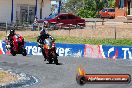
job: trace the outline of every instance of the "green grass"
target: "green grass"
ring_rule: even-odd
[[[83,44],[87,44],[100,45],[119,45],[132,46],[132,40],[128,39],[120,39],[116,40],[112,39],[94,39],[80,38],[66,37],[54,37],[56,38],[56,42],[66,43],[70,43]]]
[[[2,39],[5,35],[4,34],[0,34],[0,40],[2,40]]]
[[[83,38],[69,37],[53,37],[57,40],[55,41],[59,43],[63,43],[78,44],[86,44],[101,45],[119,45],[128,46],[132,46],[132,40],[130,39],[116,39],[118,40],[110,39],[93,39]],[[34,37],[26,37],[24,38],[28,41],[31,41],[36,42],[36,37],[32,38]]]
[[[132,39],[116,39],[118,40],[112,39],[92,39],[84,38],[70,37],[63,37],[57,36],[59,37],[54,36],[54,37],[56,40],[56,42],[60,43],[64,43],[79,44],[86,44],[101,45],[119,45],[128,46],[132,46]],[[26,41],[29,41],[36,42],[37,37],[36,36],[34,37],[30,36],[26,36],[24,37]],[[2,37],[0,35],[0,41]]]
[[[25,36],[24,39],[27,41],[36,42],[37,38],[37,36],[33,37],[29,36]]]

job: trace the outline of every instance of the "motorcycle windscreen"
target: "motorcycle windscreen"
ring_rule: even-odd
[[[14,35],[14,38],[15,42],[22,42],[22,39],[21,39],[19,34],[15,34],[17,35]]]
[[[45,42],[44,40],[46,47],[47,48],[49,49],[52,48],[52,40],[50,38],[46,38],[48,39],[45,39]]]
[[[17,39],[21,36],[18,34],[16,34],[15,37]]]
[[[17,46],[22,47],[24,46],[24,41],[23,37],[18,34],[16,34],[15,36],[14,34],[13,40],[15,45],[19,45]]]

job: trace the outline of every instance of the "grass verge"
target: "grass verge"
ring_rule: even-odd
[[[17,80],[18,79],[17,76],[14,76],[9,73],[8,73],[4,71],[0,71],[0,85],[6,84]]]
[[[55,41],[59,43],[64,43],[79,44],[86,44],[101,45],[117,45],[128,46],[132,46],[132,39],[116,39],[118,40],[110,39],[92,39],[84,38],[70,37],[55,36],[53,37],[57,40]],[[36,42],[37,36],[24,36],[25,40],[28,41]],[[3,36],[4,35],[0,35],[0,40],[2,40]]]
[[[101,45],[117,45],[128,46],[132,46],[132,40],[130,39],[116,39],[118,40],[110,39],[92,39],[84,38],[70,37],[62,37],[58,36],[60,37],[53,37],[57,40],[55,41],[59,43],[64,43],[79,44],[86,44]],[[31,41],[36,42],[36,38],[38,37],[32,37],[28,36],[30,37],[26,36],[25,38],[27,41]]]

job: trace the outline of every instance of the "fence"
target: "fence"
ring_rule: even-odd
[[[131,28],[126,28],[112,27],[102,28],[104,27],[98,27],[95,29],[83,29],[79,30],[81,29],[66,30],[60,30],[48,31],[48,33],[54,36],[68,37],[68,36],[72,37],[76,37],[79,38],[77,37],[92,39],[132,39],[132,32]]]
[[[86,27],[83,29],[71,29],[65,30],[66,29],[53,30],[48,30],[49,33],[54,36],[65,36],[78,37],[89,38],[93,39],[91,38],[102,39],[109,39],[107,38],[112,39],[132,39],[132,26],[131,24],[127,24],[122,22],[118,22],[110,21],[105,20],[104,24],[103,26],[101,21],[99,21],[90,21],[86,22]],[[26,27],[26,26],[19,27],[18,25],[16,29],[20,30],[20,29],[24,30],[23,29],[25,30],[29,29],[29,32],[32,28],[31,24],[29,28],[29,26]],[[5,29],[10,27],[12,27],[12,25],[8,25],[8,26],[7,28],[6,24],[3,24],[3,26]],[[96,22],[96,26],[95,23],[95,22]]]
[[[16,30],[29,30],[27,29],[31,30],[32,29],[32,25],[30,25],[27,23],[26,23],[19,25],[16,23],[10,23],[12,24],[6,23],[0,23],[0,31],[4,31],[7,30],[5,31],[12,29],[10,28],[14,28]]]

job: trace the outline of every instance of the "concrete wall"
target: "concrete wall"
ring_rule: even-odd
[[[11,18],[11,8],[12,10],[11,5],[11,0],[0,0],[0,22],[7,22],[5,21],[10,22]]]
[[[115,7],[115,17],[122,16],[126,16],[127,14],[127,0],[124,0],[124,8],[119,8],[119,1],[121,0],[116,0]]]
[[[51,1],[49,0],[44,0],[44,5],[42,9],[42,15],[43,17],[42,18],[48,17],[51,12]]]
[[[10,23],[11,21],[11,16],[12,4],[12,0],[0,0],[0,22],[6,22]],[[23,1],[19,0],[14,0],[14,7],[13,12],[14,10],[13,15],[13,20],[15,23],[16,19],[16,13],[17,9],[16,9],[18,5],[22,4],[29,5],[35,5],[36,4],[36,0],[21,0]],[[47,17],[51,12],[50,6],[51,2],[50,0],[44,0],[44,4],[42,10],[42,18]],[[40,18],[40,6],[41,0],[38,0],[37,7],[37,17]]]
[[[24,5],[25,4],[25,5],[34,5],[35,6],[36,2],[35,2],[36,0],[23,0],[23,1],[20,1],[20,0],[14,0],[14,12],[13,12],[13,17],[14,19],[13,20],[16,21],[16,10],[17,10],[17,7],[18,5]],[[38,6],[40,6],[38,5]],[[38,10],[37,10],[38,11]],[[38,13],[38,12],[37,12]]]

